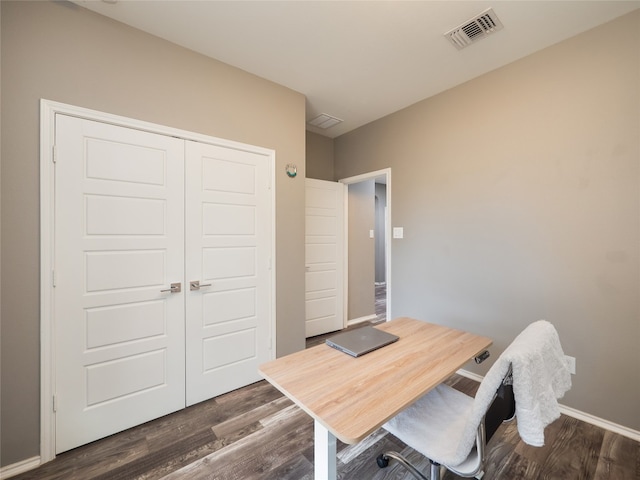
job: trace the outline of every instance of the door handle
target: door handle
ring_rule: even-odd
[[[200,284],[200,281],[190,281],[190,290],[192,291],[196,291],[200,289],[202,287],[207,287],[212,285],[211,283],[207,284]]]
[[[179,282],[175,283],[171,283],[170,288],[161,290],[161,292],[180,293],[181,291],[181,283]]]

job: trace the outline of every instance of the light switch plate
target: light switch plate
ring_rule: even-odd
[[[393,238],[397,239],[401,239],[405,237],[404,236],[403,227],[394,227],[393,230]]]

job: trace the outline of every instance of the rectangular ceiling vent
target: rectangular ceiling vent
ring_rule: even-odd
[[[459,50],[503,28],[502,24],[491,7],[477,16],[473,18],[444,34],[455,47]]]
[[[343,120],[323,113],[312,119],[306,122],[307,124],[321,129],[327,129],[336,125],[342,122]]]

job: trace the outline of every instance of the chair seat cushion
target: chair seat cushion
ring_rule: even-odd
[[[448,466],[455,466],[465,461],[475,438],[475,431],[471,442],[465,441],[470,446],[464,453],[459,450],[464,436],[469,436],[469,429],[465,427],[472,411],[474,399],[446,385],[442,384],[420,398],[416,402],[385,424],[383,428],[395,435],[408,445],[428,458],[438,463]]]

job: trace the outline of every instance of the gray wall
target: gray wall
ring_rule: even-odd
[[[277,352],[279,356],[304,348],[304,198],[305,112],[305,99],[303,95],[65,2],[13,2],[1,1],[1,53],[2,199],[1,230],[2,234],[1,417],[1,465],[7,465],[39,454],[40,377],[39,232],[39,99],[45,98],[182,129],[270,148],[276,151],[276,192]],[[286,163],[297,163],[299,175],[293,180],[284,175]]]
[[[369,237],[369,231],[374,230],[375,222],[374,191],[375,193],[374,179],[348,185],[348,307],[347,311],[348,321],[375,314],[375,248],[374,239]]]
[[[577,374],[563,404],[640,431],[640,354],[640,301],[640,10],[615,20],[335,139],[335,178],[343,178],[387,167],[392,167],[392,219],[394,226],[404,226],[404,239],[393,240],[391,279],[394,289],[391,317],[406,315],[483,334],[494,338],[493,360],[520,330],[533,321],[546,318],[557,326],[566,353],[577,358]],[[468,365],[469,370],[484,374],[492,362],[487,360],[482,366]],[[481,42],[472,46],[480,56],[484,47]]]
[[[306,177],[310,178],[329,181],[335,181],[333,164],[334,158],[334,147],[333,139],[312,132],[306,131]]]

